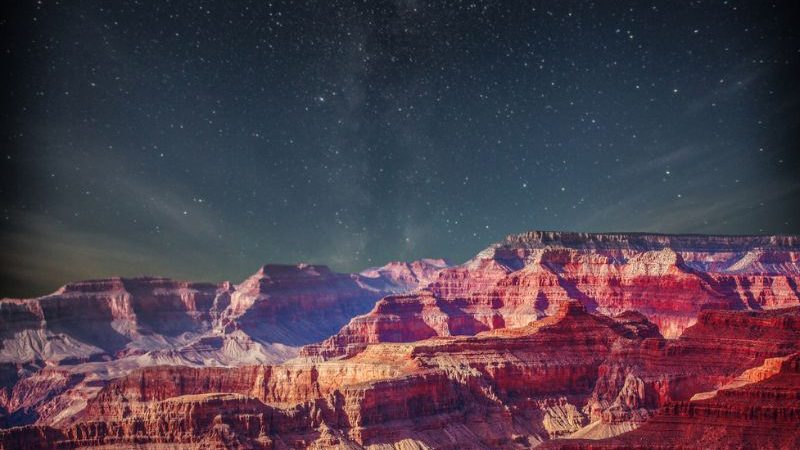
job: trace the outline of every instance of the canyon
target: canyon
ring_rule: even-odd
[[[230,366],[281,362],[295,356],[301,346],[328,337],[355,315],[366,312],[382,295],[414,289],[448,264],[442,260],[424,260],[410,263],[393,263],[358,274],[338,274],[324,266],[306,265],[265,265],[241,283],[194,283],[154,277],[118,278],[69,283],[50,295],[32,299],[0,299],[0,427],[35,422],[57,423],[79,408],[108,380],[121,376],[136,368],[155,365]]]
[[[441,259],[391,264],[353,274],[340,274],[317,265],[267,265],[239,284],[182,282],[161,278],[112,279],[68,284],[47,297],[0,300],[0,448],[259,448],[447,449],[468,448],[796,448],[800,440],[800,236],[726,236],[545,232],[538,231],[510,236],[456,267]]]
[[[800,278],[799,245],[797,236],[753,237],[687,236],[532,232],[508,237],[505,241],[491,246],[463,265],[443,270],[435,281],[414,293],[386,296],[369,313],[355,318],[337,334],[321,343],[304,348],[303,355],[327,357],[350,355],[370,343],[415,341],[435,336],[468,335],[491,329],[519,326],[553,313],[563,301],[577,299],[591,310],[612,316],[628,310],[639,311],[658,326],[664,337],[674,338],[695,321],[699,312],[705,309],[767,309],[800,304],[798,285]]]

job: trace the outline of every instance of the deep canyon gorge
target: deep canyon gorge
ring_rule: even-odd
[[[155,277],[117,278],[69,283],[48,296],[0,300],[0,449],[205,449],[228,448],[279,449],[447,449],[800,448],[800,236],[733,236],[550,232],[535,231],[510,236],[458,266],[441,259],[397,262],[351,274],[337,273],[322,265],[265,265],[241,283],[187,282]]]

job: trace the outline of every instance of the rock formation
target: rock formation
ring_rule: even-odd
[[[588,312],[579,301],[565,301],[553,315],[523,326],[481,332],[474,336],[436,337],[411,343],[372,343],[353,357],[323,361],[296,359],[280,365],[230,368],[151,367],[140,369],[110,382],[63,427],[27,426],[0,432],[0,442],[32,448],[74,448],[80,446],[179,445],[183,448],[530,448],[552,439],[574,437],[602,419],[602,409],[614,416],[616,404],[599,405],[609,392],[627,407],[647,415],[661,407],[658,413],[631,435],[660,427],[669,432],[673,423],[692,423],[680,417],[705,416],[723,438],[735,440],[741,431],[736,424],[754,415],[776,429],[796,421],[799,390],[795,374],[800,333],[800,308],[766,312],[708,312],[676,342],[663,339],[655,326],[639,313],[629,312],[613,318]],[[638,357],[619,385],[613,368],[624,354]],[[781,392],[758,387],[785,372],[794,377],[780,382]],[[606,445],[607,441],[557,440],[552,445]],[[729,361],[736,348],[747,349],[740,359]],[[735,389],[754,389],[748,396],[735,397]],[[779,443],[794,442],[791,431]],[[714,344],[713,336],[721,336],[723,342]],[[624,448],[628,434],[619,435]],[[762,408],[764,398],[771,402]]]
[[[328,337],[354,316],[366,312],[381,295],[416,288],[445,264],[437,259],[408,263],[409,272],[398,271],[394,263],[366,275],[336,273],[324,266],[302,265],[292,266],[266,265],[239,285],[182,282],[163,278],[118,278],[70,283],[50,295],[32,299],[0,299],[0,427],[33,422],[53,423],[82,406],[104,380],[115,378],[137,367],[170,364],[194,366],[234,366],[283,361],[296,355],[298,347]]]
[[[689,400],[669,402],[660,409],[656,415],[638,429],[610,439],[596,440],[561,440],[548,443],[541,448],[568,450],[704,448],[708,449],[737,448],[800,449],[800,352],[784,357],[766,359],[763,365],[746,371],[734,381],[714,391],[697,394]]]
[[[674,338],[695,321],[698,314],[704,309],[763,309],[800,305],[800,238],[793,236],[766,236],[748,237],[533,232],[508,237],[504,242],[491,246],[463,265],[440,271],[437,279],[421,290],[409,294],[386,296],[369,313],[355,318],[336,335],[325,341],[305,348],[302,354],[327,358],[353,354],[370,342],[409,342],[434,336],[471,335],[487,330],[521,325],[553,313],[560,304],[570,299],[580,300],[590,310],[612,315],[629,310],[639,311],[658,326],[665,337]]]
[[[442,260],[395,263],[354,274],[338,274],[321,265],[265,266],[241,283],[188,283],[161,278],[111,279],[68,284],[51,295],[29,300],[0,299],[0,428],[0,448],[222,448],[475,449],[551,447],[578,448],[686,448],[700,441],[705,448],[796,447],[798,413],[797,355],[800,351],[800,239],[796,236],[687,236],[534,232],[508,237],[460,266],[450,267]]]
[[[427,285],[438,277],[438,273],[451,265],[446,259],[423,259],[411,262],[393,261],[381,267],[366,269],[360,272],[359,282],[370,286],[377,290],[385,292],[408,292]]]
[[[425,428],[444,423],[463,446],[479,436],[486,446],[507,441],[513,430],[537,441],[575,431],[585,419],[579,409],[582,402],[590,395],[599,366],[615,345],[624,345],[658,335],[656,329],[638,314],[619,321],[587,313],[579,302],[567,303],[556,315],[522,328],[493,331],[473,337],[442,338],[410,344],[379,344],[350,359],[323,362],[297,361],[278,366],[253,366],[237,368],[196,368],[163,366],[140,369],[108,383],[62,431],[64,443],[84,445],[173,442],[188,443],[213,436],[217,421],[232,429],[243,429],[240,413],[257,416],[250,434],[238,435],[244,445],[271,445],[301,436],[314,436],[323,426],[343,440],[360,446],[395,436],[434,445],[448,438]],[[481,420],[486,436],[460,431],[472,420]],[[522,426],[517,423],[523,416],[529,424]],[[224,420],[229,409],[231,422]]]
[[[592,421],[591,426],[577,433],[575,437],[600,438],[613,435],[644,422],[652,412],[672,401],[688,401],[695,394],[720,387],[736,379],[743,371],[761,364],[765,359],[789,354],[800,350],[800,306],[786,309],[759,312],[747,311],[705,311],[700,315],[696,324],[689,328],[676,340],[650,339],[637,348],[616,350],[601,366],[598,380],[586,409]]]

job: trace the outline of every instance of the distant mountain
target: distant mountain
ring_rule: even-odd
[[[569,299],[553,315],[525,326],[493,330],[472,336],[437,338],[408,343],[374,343],[352,358],[323,361],[297,360],[278,365],[230,368],[162,366],[142,368],[110,382],[58,427],[39,425],[0,430],[1,448],[52,449],[97,447],[108,448],[222,448],[277,449],[281,448],[352,449],[503,449],[532,448],[544,443],[549,448],[694,448],[697,442],[703,448],[794,448],[800,440],[800,430],[795,426],[800,405],[797,360],[800,350],[800,307],[769,311],[708,311],[677,340],[665,340],[641,314],[632,311],[613,318],[588,312],[580,302]]]
[[[619,233],[531,232],[510,236],[502,242],[492,245],[464,264],[439,271],[435,280],[416,292],[388,296],[380,300],[369,313],[355,318],[338,333],[322,343],[306,347],[302,354],[327,358],[353,354],[371,342],[410,342],[436,336],[471,335],[487,330],[524,325],[554,313],[565,301],[578,300],[591,311],[611,315],[630,310],[639,311],[658,326],[664,336],[674,338],[695,321],[698,314],[706,309],[756,310],[800,305],[800,239],[796,236],[720,236]]]
[[[0,431],[0,449],[143,448],[487,449],[562,448],[795,448],[800,442],[800,372],[800,236],[728,236],[547,232],[538,231],[510,236],[456,267],[443,260],[394,262],[356,274],[339,274],[317,265],[267,265],[239,284],[189,283],[160,278],[113,279],[73,283],[46,297],[0,300],[0,416],[4,426],[25,425]]]
[[[377,299],[386,294],[414,290],[445,265],[440,259],[406,263],[407,271],[398,270],[399,262],[371,270],[367,275],[335,273],[323,265],[266,265],[237,286],[228,282],[218,284],[177,281],[165,278],[116,278],[69,283],[50,295],[32,299],[0,299],[0,422],[9,425],[45,419],[48,414],[57,414],[60,407],[52,404],[56,395],[62,403],[69,397],[81,405],[98,381],[116,377],[136,368],[154,365],[231,366],[281,362],[296,355],[299,347],[329,337],[355,316],[368,311]]]

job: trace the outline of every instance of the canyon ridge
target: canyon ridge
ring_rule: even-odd
[[[535,231],[507,237],[459,266],[441,259],[397,262],[351,274],[337,273],[322,265],[265,265],[242,282],[202,283],[155,277],[117,278],[69,283],[46,297],[0,300],[0,449],[167,449],[251,448],[256,449],[445,449],[800,448],[800,236],[731,236],[553,232]]]

